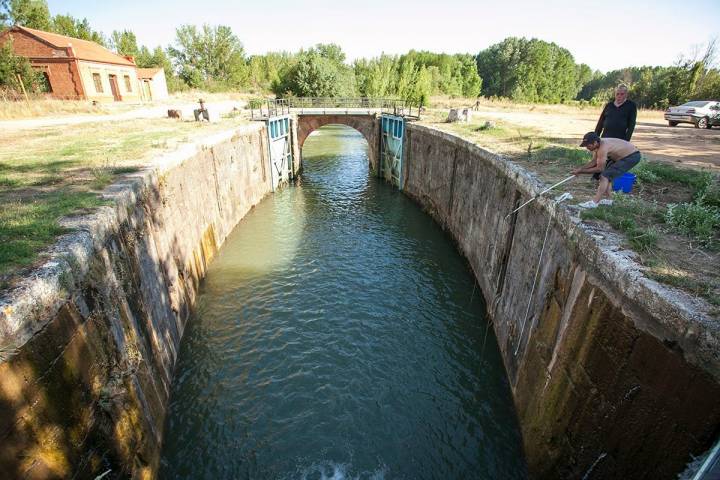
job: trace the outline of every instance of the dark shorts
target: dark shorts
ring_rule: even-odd
[[[627,172],[639,163],[641,159],[641,154],[638,150],[623,158],[616,161],[608,160],[605,169],[600,173],[593,174],[593,178],[598,179],[601,175],[612,181]]]

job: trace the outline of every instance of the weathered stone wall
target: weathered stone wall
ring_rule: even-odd
[[[92,478],[110,470],[109,478],[152,478],[158,464],[163,424],[177,351],[200,281],[217,249],[243,216],[270,191],[265,126],[254,124],[233,132],[226,132],[163,157],[148,170],[112,187],[108,195],[116,206],[103,208],[96,214],[66,221],[75,231],[58,241],[48,261],[13,289],[0,294],[0,478]]]
[[[719,326],[702,313],[705,305],[640,276],[631,254],[620,247],[620,240],[582,224],[568,210],[542,198],[507,219],[506,215],[541,189],[539,182],[522,169],[462,139],[419,125],[409,125],[405,147],[405,193],[415,199],[449,231],[468,260],[486,299],[514,396],[529,467],[534,478],[649,479],[675,478],[694,454],[705,452],[720,432],[720,363],[718,357]],[[547,240],[535,292],[530,294],[548,223]]]

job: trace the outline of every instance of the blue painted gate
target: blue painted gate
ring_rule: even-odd
[[[290,116],[286,115],[285,116],[271,117],[267,120],[268,140],[272,188],[273,192],[282,184],[288,183],[293,173],[292,168],[292,148]]]
[[[381,118],[380,135],[381,139],[378,172],[378,176],[384,178],[399,189],[402,190],[404,186],[404,181],[402,173],[403,169],[403,143],[405,132],[405,119],[402,117],[382,114]]]

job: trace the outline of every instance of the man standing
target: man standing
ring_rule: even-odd
[[[594,198],[578,205],[583,208],[596,208],[599,204],[612,205],[612,182],[618,177],[625,173],[638,164],[641,158],[641,154],[633,144],[625,140],[613,138],[601,138],[594,132],[589,132],[583,136],[581,146],[592,152],[592,159],[585,165],[572,171],[573,175],[584,174],[593,174],[593,178],[599,179],[598,188]]]
[[[600,116],[600,117],[594,132],[604,138],[616,138],[630,141],[635,127],[637,114],[637,107],[635,103],[627,99],[628,93],[627,85],[621,84],[615,89],[615,100],[606,104]]]

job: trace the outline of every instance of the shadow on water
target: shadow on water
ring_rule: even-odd
[[[285,478],[289,479],[392,478],[450,478],[511,479],[527,477],[511,395],[492,330],[481,358],[486,329],[485,306],[477,290],[473,295],[473,276],[443,231],[409,199],[369,174],[365,139],[348,128],[324,127],[304,144],[304,176],[297,186],[280,191],[262,202],[239,224],[213,263],[203,284],[196,315],[191,319],[182,342],[165,433],[160,478]]]

